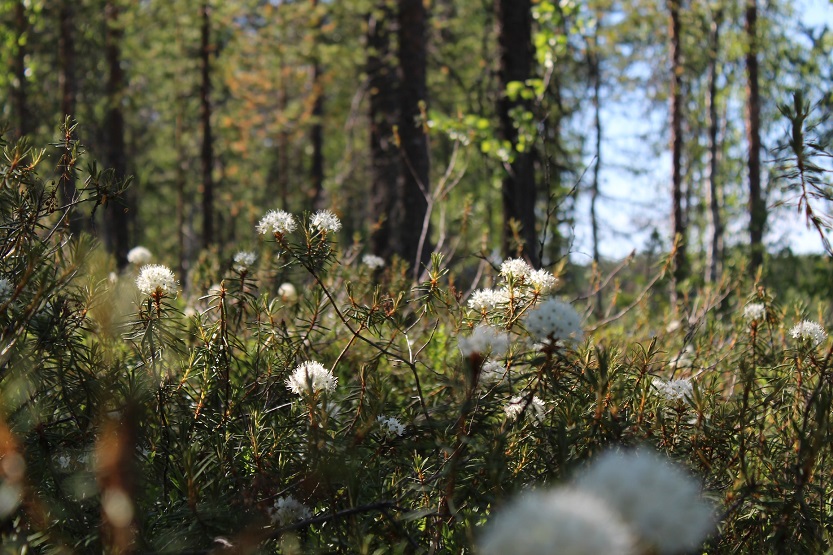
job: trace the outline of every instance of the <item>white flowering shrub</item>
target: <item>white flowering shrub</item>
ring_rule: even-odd
[[[552,553],[562,549],[577,553],[823,553],[833,532],[831,507],[833,371],[823,309],[812,313],[808,303],[779,303],[761,287],[747,299],[745,280],[722,296],[671,308],[659,300],[623,299],[611,315],[595,314],[577,281],[559,269],[536,269],[520,258],[468,267],[471,257],[434,254],[420,282],[398,257],[372,258],[361,236],[344,245],[337,207],[313,214],[267,211],[240,244],[203,254],[187,276],[173,272],[163,250],[149,244],[160,264],[118,270],[88,236],[70,237],[47,187],[28,165],[6,171],[14,186],[0,186],[0,494],[0,540],[14,552],[89,552],[206,553],[214,549],[323,553]],[[106,191],[88,190],[77,205],[95,204]]]

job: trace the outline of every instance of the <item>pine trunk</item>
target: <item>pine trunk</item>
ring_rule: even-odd
[[[709,157],[708,182],[706,192],[706,202],[709,208],[709,224],[711,235],[707,242],[706,283],[715,283],[719,278],[722,268],[723,246],[723,226],[720,208],[722,194],[718,180],[719,147],[718,140],[719,121],[716,98],[717,96],[718,58],[720,43],[720,26],[722,22],[722,11],[717,10],[711,23],[711,31],[707,104],[708,112]]]
[[[672,225],[673,241],[677,242],[677,247],[674,253],[674,263],[672,293],[672,299],[676,301],[678,289],[682,281],[686,279],[688,272],[686,252],[686,232],[684,220],[682,183],[682,75],[683,69],[681,59],[680,30],[680,7],[679,0],[668,0],[669,20],[669,34],[671,65],[670,88],[670,140],[672,171]]]
[[[75,58],[73,8],[72,3],[68,0],[62,0],[59,7],[59,27],[58,48],[59,68],[58,79],[62,120],[73,117],[75,113],[76,94],[75,89]],[[75,173],[73,168],[67,168],[59,183],[59,197],[62,205],[66,205],[72,202],[76,194]],[[77,210],[72,210],[69,217],[69,228],[72,235],[77,235],[83,227],[82,214]],[[71,163],[70,159],[65,162]]]
[[[388,0],[382,0],[368,17],[367,38],[367,65],[369,97],[371,172],[371,219],[373,226],[370,239],[373,253],[387,259],[395,252],[399,252],[401,248],[397,235],[399,230],[398,222],[403,220],[398,202],[398,192],[402,184],[401,169],[393,129],[397,121],[397,89],[398,85],[397,70],[392,62],[391,43],[392,28],[394,21],[393,10]]]
[[[757,11],[757,0],[746,0],[745,31],[748,42],[746,56],[747,90],[747,111],[746,128],[749,151],[748,158],[750,231],[750,272],[754,275],[762,264],[764,251],[763,242],[763,236],[767,214],[761,188],[760,157],[761,144],[760,133],[760,105],[758,68]]]
[[[212,110],[210,101],[211,83],[210,62],[211,54],[210,31],[211,27],[210,14],[210,8],[206,2],[201,6],[201,47],[200,51],[201,73],[200,99],[201,107],[201,121],[203,138],[201,152],[202,180],[202,214],[203,218],[202,235],[202,248],[207,248],[214,243],[214,195],[213,168],[214,164],[211,119]]]
[[[414,277],[419,274],[422,264],[428,261],[430,250],[427,245],[430,239],[429,206],[430,185],[429,178],[430,164],[428,150],[427,135],[419,122],[427,101],[426,66],[427,14],[423,0],[399,0],[399,60],[402,77],[399,89],[400,105],[399,135],[401,143],[402,169],[403,178],[402,201],[404,208],[404,219],[395,223],[402,231],[401,256],[413,265]]]
[[[122,108],[122,97],[124,93],[124,76],[121,66],[121,42],[123,34],[120,25],[118,8],[114,2],[108,2],[105,7],[106,26],[105,37],[105,55],[108,71],[106,86],[107,107],[105,115],[104,130],[106,141],[104,152],[107,164],[114,172],[114,180],[121,183],[126,177],[125,123]],[[109,252],[115,256],[119,269],[127,266],[127,254],[130,248],[128,226],[130,209],[125,201],[126,195],[110,202],[104,211],[105,227],[105,244]]]
[[[15,45],[14,54],[12,58],[12,79],[11,94],[12,110],[16,121],[15,130],[15,137],[20,138],[28,134],[31,128],[30,116],[28,111],[26,87],[25,62],[26,51],[24,47],[26,35],[28,31],[28,20],[23,0],[18,0],[14,5]]]
[[[496,20],[500,61],[499,76],[500,95],[497,108],[500,121],[500,136],[513,146],[514,159],[506,168],[506,174],[503,179],[502,190],[504,220],[502,238],[504,256],[524,255],[535,267],[539,265],[539,248],[535,226],[535,205],[536,189],[533,158],[528,148],[522,153],[515,149],[518,143],[518,134],[512,112],[517,107],[529,108],[521,99],[510,99],[506,93],[509,83],[525,81],[531,77],[533,60],[531,4],[529,0],[495,0]],[[513,222],[520,227],[519,237],[513,229]]]

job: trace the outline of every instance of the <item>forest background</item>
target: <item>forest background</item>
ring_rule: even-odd
[[[0,0],[3,113],[8,122],[0,144],[0,544],[8,552],[504,553],[529,540],[525,554],[549,553],[566,541],[611,543],[593,553],[824,553],[833,545],[833,351],[827,335],[833,291],[829,165],[833,66],[829,6],[776,0],[555,1],[508,0],[202,1]],[[795,254],[792,243],[766,239],[788,215],[810,231],[826,252]],[[607,468],[602,480],[581,478],[596,462]],[[603,505],[582,515],[572,495]],[[611,249],[628,241],[640,247],[632,256]],[[638,212],[635,234],[619,216]]]
[[[93,159],[117,184],[130,179],[129,188],[114,185],[102,208],[69,224],[99,236],[123,267],[130,247],[143,243],[186,276],[202,253],[216,263],[253,242],[252,226],[267,209],[279,207],[295,211],[333,208],[344,220],[343,238],[363,237],[373,252],[386,258],[396,252],[411,264],[426,261],[431,248],[450,252],[452,243],[483,255],[521,253],[536,265],[551,265],[573,253],[577,264],[600,263],[607,247],[638,243],[649,259],[669,250],[678,235],[675,281],[715,282],[729,253],[746,243],[753,269],[760,265],[763,232],[783,216],[774,206],[799,203],[774,152],[789,141],[788,121],[778,110],[800,84],[817,120],[830,106],[831,42],[823,3],[690,1],[686,2],[316,2],[298,2],[3,2],[5,81],[4,113],[16,136],[28,136],[34,145],[54,141],[66,114],[77,122],[69,138],[82,146],[61,186],[65,203],[88,178]],[[815,130],[824,138],[832,129],[824,123]],[[628,230],[625,212],[639,215]]]

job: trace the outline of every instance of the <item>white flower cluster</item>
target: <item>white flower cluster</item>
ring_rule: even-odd
[[[296,302],[298,298],[298,294],[296,288],[290,282],[285,282],[280,285],[278,291],[278,295],[284,303],[292,303]]]
[[[512,279],[521,280],[530,274],[533,270],[531,266],[526,261],[519,259],[509,259],[501,263],[500,272],[501,276],[508,280]]]
[[[765,318],[766,314],[766,309],[764,303],[749,303],[744,307],[743,314],[743,318],[748,321],[761,321]]]
[[[474,291],[468,301],[469,308],[485,313],[505,307],[512,301],[516,303],[528,302],[549,291],[554,288],[558,281],[552,273],[546,270],[534,270],[524,259],[510,259],[500,263],[500,274],[506,284],[498,289],[482,289]]]
[[[257,231],[263,235],[284,235],[290,233],[296,229],[296,223],[294,217],[289,213],[283,210],[272,210],[267,213],[260,221],[257,226]]]
[[[287,388],[297,395],[303,396],[311,393],[314,395],[323,391],[330,392],[335,391],[338,379],[332,373],[319,363],[314,361],[310,361],[300,364],[286,381]]]
[[[545,416],[546,404],[539,398],[535,395],[530,402],[527,396],[514,396],[504,407],[504,411],[508,419],[511,421],[517,420],[526,407],[526,413],[532,417],[535,425],[543,422]]]
[[[311,216],[310,221],[310,225],[314,228],[325,233],[334,233],[341,229],[342,224],[337,216],[331,210],[320,210]]]
[[[0,278],[0,304],[6,303],[12,296],[14,292],[14,287],[9,279],[5,278]]]
[[[702,498],[699,483],[686,472],[654,452],[640,449],[632,452],[611,451],[599,457],[578,474],[571,484],[548,491],[538,491],[523,494],[496,514],[487,525],[479,543],[480,553],[486,555],[509,553],[516,555],[540,555],[553,553],[630,555],[643,552],[666,555],[693,552],[715,527],[714,507]]]
[[[489,326],[483,324],[476,326],[469,337],[462,337],[458,338],[459,348],[464,357],[469,357],[475,354],[481,355],[484,357],[489,354],[495,356],[499,356],[503,354],[508,350],[509,344],[509,334],[501,332]]]
[[[687,398],[691,398],[693,394],[693,386],[690,379],[677,379],[666,381],[656,376],[652,382],[654,387],[660,395],[668,401],[672,402],[685,400]]]
[[[362,258],[362,263],[369,268],[373,270],[379,269],[384,267],[386,263],[384,259],[376,255],[372,254],[365,254]]]
[[[478,381],[478,385],[483,388],[487,388],[502,382],[507,372],[507,371],[503,364],[492,360],[488,360],[483,363]]]
[[[808,342],[814,346],[817,346],[823,342],[827,336],[825,329],[819,324],[808,320],[804,320],[793,327],[790,331],[790,335],[795,339]]]
[[[377,417],[377,421],[379,424],[386,437],[391,438],[404,435],[405,427],[399,420],[394,417],[386,417],[381,415]]]
[[[549,299],[526,313],[525,326],[530,335],[537,340],[546,344],[562,341],[566,343],[582,341],[583,331],[581,325],[581,318],[574,308],[568,303],[557,299]]]
[[[285,526],[294,522],[306,519],[311,517],[311,512],[309,508],[291,496],[279,497],[275,502],[273,507],[269,509],[269,515],[273,522],[280,526]]]
[[[715,526],[714,508],[702,498],[699,483],[684,470],[654,452],[644,449],[628,452],[611,451],[602,455],[590,464],[576,479],[576,487],[597,496],[618,512],[640,538],[661,554],[686,553],[695,550]]]
[[[470,308],[480,311],[488,311],[493,310],[509,302],[509,290],[504,288],[499,290],[489,289],[483,289],[474,291],[469,299],[468,304]]]
[[[630,531],[618,516],[599,499],[582,491],[567,486],[549,491],[536,491],[525,493],[507,505],[490,521],[479,542],[479,554],[484,555],[546,555],[557,553],[576,555],[598,555],[603,554],[630,555],[635,552],[635,541]]]
[[[152,253],[146,248],[142,246],[136,246],[129,251],[127,255],[127,259],[129,263],[137,266],[150,263],[152,259]]]
[[[242,272],[249,269],[255,263],[256,259],[256,253],[249,251],[240,251],[235,254],[233,259],[235,264],[236,271]]]
[[[163,265],[146,265],[141,268],[138,276],[136,280],[136,284],[140,292],[144,295],[149,296],[155,294],[175,294],[177,290],[177,283],[173,271],[169,268]]]

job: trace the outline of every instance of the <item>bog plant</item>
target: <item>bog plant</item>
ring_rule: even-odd
[[[831,549],[831,345],[822,324],[803,311],[781,306],[763,287],[710,304],[683,326],[662,326],[663,314],[640,315],[662,332],[619,334],[585,318],[583,307],[563,296],[563,278],[514,258],[483,270],[479,283],[461,283],[466,272],[452,273],[442,255],[435,253],[421,283],[411,283],[402,261],[379,259],[359,244],[340,246],[337,209],[309,214],[267,211],[249,238],[257,248],[230,254],[210,291],[189,291],[160,256],[143,247],[132,250],[128,268],[116,276],[112,263],[87,235],[68,236],[68,214],[96,205],[104,186],[80,188],[78,201],[62,207],[54,184],[39,177],[40,157],[21,144],[4,147],[0,188],[0,536],[7,551],[58,552],[467,553],[818,553]]]

